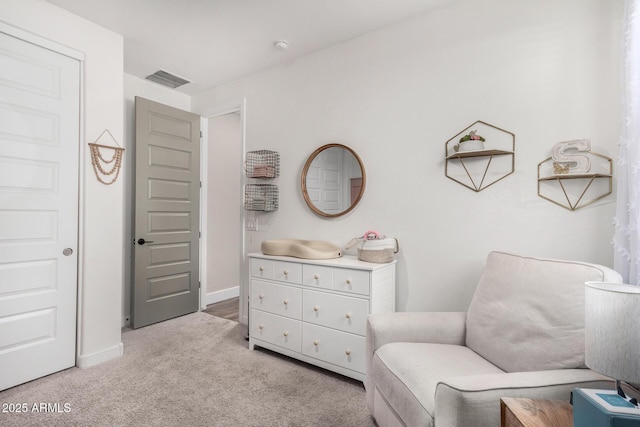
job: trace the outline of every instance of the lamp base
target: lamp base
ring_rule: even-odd
[[[640,408],[617,394],[615,390],[586,389],[577,388],[573,390],[572,397],[574,421],[574,427],[640,427]]]

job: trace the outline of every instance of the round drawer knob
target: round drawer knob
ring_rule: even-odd
[[[317,312],[319,311],[319,307],[318,306],[314,306],[313,309],[316,313]]]
[[[288,300],[284,300],[283,303],[285,305],[289,304],[288,303]]]
[[[350,285],[351,283],[351,279],[347,279],[346,282],[347,285]]]
[[[259,300],[260,298],[262,300],[264,297],[264,295],[260,294],[259,296]]]
[[[350,319],[352,315],[350,314],[352,313],[346,313],[345,317],[348,319]]]
[[[264,267],[259,267],[259,271],[262,272],[264,271]]]
[[[314,340],[313,344],[314,346],[318,346],[319,345],[319,341],[318,340]]]
[[[285,276],[289,274],[290,273],[286,270],[284,270],[283,273]]]
[[[283,335],[284,336],[286,337],[290,334],[288,332],[284,332]]]
[[[351,355],[351,350],[347,349],[345,352],[346,355],[349,356]]]
[[[319,275],[315,274],[317,275],[314,275],[314,279],[317,280],[319,279]]]
[[[265,328],[264,327],[263,325],[259,325],[259,329],[261,330]]]

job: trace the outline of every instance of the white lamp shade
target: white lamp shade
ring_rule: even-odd
[[[585,363],[590,368],[614,379],[634,384],[640,384],[640,287],[631,285],[597,282],[587,282],[585,297]]]

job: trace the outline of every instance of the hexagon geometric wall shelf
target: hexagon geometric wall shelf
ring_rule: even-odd
[[[478,120],[455,135],[445,143],[445,176],[462,185],[476,192],[481,191],[503,179],[514,172],[515,156],[515,134],[485,122]]]
[[[606,156],[586,150],[575,153],[574,157],[581,156],[589,162],[588,173],[581,171],[577,173],[570,172],[569,166],[572,166],[571,162],[559,162],[550,157],[539,163],[538,168],[538,195],[551,202],[572,211],[576,210],[591,204],[603,198],[612,193],[612,160]]]

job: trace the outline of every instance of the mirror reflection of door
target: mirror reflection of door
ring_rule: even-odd
[[[317,155],[311,164],[307,177],[307,188],[310,197],[316,207],[326,213],[335,214],[345,211],[358,199],[362,185],[362,172],[359,164],[351,152],[339,147],[330,147]]]
[[[332,217],[339,216],[351,210],[357,203],[361,197],[364,189],[364,169],[360,160],[354,152],[347,147],[339,144],[329,144],[318,149],[309,158],[303,172],[302,182],[303,186],[303,194],[308,205],[317,213],[323,216]]]
[[[342,210],[343,190],[341,183],[342,179],[343,157],[341,154],[341,150],[336,147],[332,147],[319,153],[312,162],[307,177],[307,189],[311,200],[317,208],[328,214],[336,214]]]

